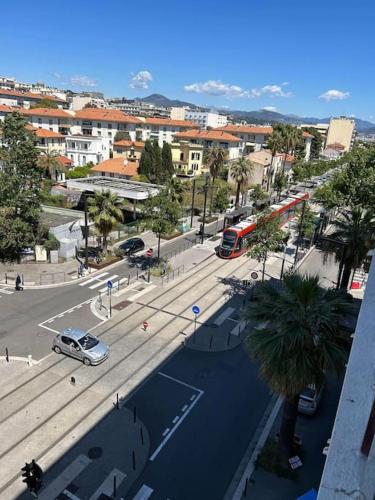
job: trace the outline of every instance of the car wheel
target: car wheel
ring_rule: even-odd
[[[83,362],[86,366],[90,366],[91,364],[91,362],[89,358],[85,357],[83,358]]]
[[[57,354],[61,354],[62,352],[63,351],[59,348],[61,347],[56,346],[55,345],[53,349]]]

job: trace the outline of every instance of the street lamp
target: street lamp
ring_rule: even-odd
[[[205,185],[203,186],[204,196],[204,201],[203,218],[201,236],[201,244],[203,244],[204,238],[205,223],[206,217],[206,212],[207,196],[209,188],[209,176],[207,176],[206,179]]]

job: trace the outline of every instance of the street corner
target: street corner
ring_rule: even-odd
[[[52,498],[90,499],[124,497],[143,470],[148,460],[150,451],[150,442],[148,430],[144,424],[133,411],[123,406],[121,398],[115,400],[111,411],[93,428],[88,431],[60,460],[55,461],[49,469],[45,468],[44,481],[46,485],[37,498],[48,500]],[[25,493],[21,498],[28,498]],[[117,432],[112,431],[117,428]]]

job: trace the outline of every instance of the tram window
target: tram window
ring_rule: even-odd
[[[230,231],[226,230],[228,231],[224,231],[222,245],[225,248],[233,248],[233,247],[235,244],[237,236],[237,233],[234,231]]]
[[[243,242],[243,238],[241,237],[242,238],[238,238],[236,248],[236,250],[241,250],[242,248]]]

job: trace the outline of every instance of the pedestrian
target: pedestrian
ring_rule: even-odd
[[[19,274],[17,274],[15,282],[15,290],[18,291],[23,290],[23,287],[21,285],[21,278]]]
[[[148,332],[147,331],[149,325],[147,321],[144,321],[143,324],[143,328],[144,332]]]

